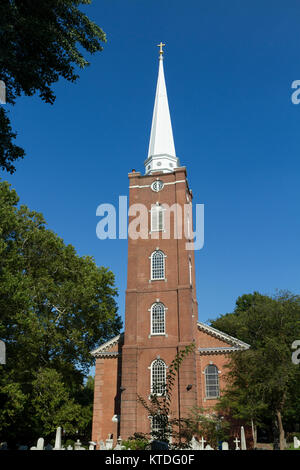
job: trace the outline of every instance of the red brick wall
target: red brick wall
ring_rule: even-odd
[[[185,245],[187,241],[184,236],[184,227],[182,226],[183,239],[174,239],[174,216],[171,212],[170,223],[171,239],[163,239],[162,234],[155,234],[155,238],[128,240],[128,262],[125,323],[125,340],[123,350],[123,362],[122,385],[125,389],[122,393],[121,416],[121,434],[124,439],[136,432],[150,432],[150,422],[146,413],[136,401],[137,393],[146,399],[150,393],[150,364],[159,356],[168,365],[174,358],[179,348],[191,343],[196,336],[197,306],[194,285],[190,287],[189,260],[190,255],[194,271],[194,252],[186,250]],[[129,174],[130,186],[139,186],[130,189],[129,207],[136,202],[146,205],[148,210],[149,232],[151,228],[150,221],[150,213],[151,205],[156,203],[172,205],[177,202],[182,208],[182,214],[188,197],[192,198],[186,180],[185,168],[180,168],[173,173],[148,176],[142,176],[138,173]],[[183,415],[187,409],[196,404],[197,388],[196,356],[192,355],[184,361],[180,370],[178,387],[173,396],[173,413]],[[150,336],[150,308],[158,299],[166,306],[166,335]],[[150,256],[157,247],[165,253],[166,280],[150,281]],[[163,190],[157,193],[152,191],[149,185],[158,178],[165,183]],[[190,391],[185,390],[188,384],[194,384]],[[129,223],[134,217],[129,219]]]
[[[98,357],[96,360],[95,374],[94,395],[93,421],[92,430],[92,440],[97,443],[101,440],[106,441],[108,434],[112,434],[115,442],[120,432],[119,423],[113,422],[112,419],[114,415],[120,415],[120,384],[121,362],[121,356],[117,357]],[[109,350],[112,351],[120,351],[120,346],[116,345]]]

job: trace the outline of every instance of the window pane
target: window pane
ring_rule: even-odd
[[[152,374],[151,381],[152,386],[151,387],[151,393],[154,393],[160,395],[164,393],[165,392],[166,374],[166,368],[165,363],[161,360],[155,360],[157,361],[153,362],[151,370]]]
[[[156,251],[156,252],[152,254],[152,264],[151,269],[152,273],[152,279],[164,279],[165,275],[164,258],[164,254],[160,251]]]
[[[159,303],[152,305],[152,317],[151,321],[152,325],[152,329],[151,333],[154,334],[164,334],[165,332],[165,309],[163,304]]]
[[[218,398],[219,396],[219,379],[218,368],[214,365],[210,365],[206,367],[205,372],[206,395],[206,397],[211,398]]]

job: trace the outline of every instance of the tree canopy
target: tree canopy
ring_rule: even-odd
[[[106,37],[101,28],[91,20],[80,10],[79,6],[91,4],[91,0],[49,0],[45,1],[25,0],[2,0],[0,6],[0,80],[4,81],[6,86],[8,104],[14,104],[17,98],[22,95],[31,96],[38,92],[41,99],[47,103],[54,104],[55,96],[52,86],[61,77],[71,82],[75,82],[79,78],[78,69],[86,67],[89,63],[82,51],[92,54],[102,50]],[[15,169],[13,162],[24,155],[24,151],[14,144],[16,133],[12,132],[7,112],[2,109],[0,116],[0,134],[2,138],[0,148],[0,168],[13,173]]]
[[[84,406],[84,380],[93,362],[90,351],[120,332],[121,324],[115,299],[117,293],[114,283],[114,275],[109,269],[97,266],[90,256],[79,257],[73,246],[67,245],[52,231],[47,228],[43,216],[23,205],[19,206],[17,193],[5,182],[0,182],[0,338],[6,342],[7,364],[0,366],[0,432],[7,441],[17,429],[19,435],[44,435],[54,430],[58,424],[70,431],[83,429],[87,410]]]
[[[266,422],[268,418],[276,423],[280,437],[280,447],[284,448],[284,426],[297,422],[300,400],[296,398],[300,385],[300,375],[299,366],[293,363],[291,346],[293,341],[300,338],[300,297],[287,292],[280,293],[272,297],[255,292],[238,298],[234,312],[222,316],[211,322],[214,327],[240,339],[251,345],[249,350],[232,354],[229,365],[228,382],[227,387],[220,401],[220,408],[229,410],[237,418],[245,419],[255,427]]]

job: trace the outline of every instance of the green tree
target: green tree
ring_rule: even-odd
[[[292,342],[300,337],[300,297],[287,292],[283,292],[271,297],[256,292],[238,298],[234,312],[229,314],[223,315],[211,322],[214,327],[240,339],[251,345],[251,349],[232,355],[229,367],[231,371],[228,376],[229,383],[227,389],[222,395],[220,405],[232,411],[235,416],[246,419],[252,424],[254,435],[256,426],[270,416],[276,423],[279,434],[280,448],[284,449],[284,425],[287,415],[287,411],[291,412],[293,391],[300,385],[298,365],[293,364],[291,357],[292,353],[291,346]]]
[[[48,229],[41,214],[29,210],[26,206],[18,205],[18,195],[4,182],[0,183],[0,338],[6,342],[7,354],[7,364],[1,366],[0,381],[0,432],[6,440],[15,438],[14,432],[31,439],[38,434],[49,432],[61,418],[60,425],[69,429],[77,427],[83,432],[91,415],[91,387],[87,390],[84,381],[93,362],[90,352],[100,344],[119,333],[121,326],[115,299],[114,274],[106,268],[97,266],[90,256],[79,257],[71,245],[65,245],[62,239]],[[53,401],[47,405],[55,410],[51,422],[46,410],[41,411],[46,401],[52,397]],[[47,386],[56,383],[59,392],[55,398],[55,393],[46,393]],[[77,423],[71,418],[70,410],[77,409]]]
[[[38,93],[41,99],[47,103],[54,104],[55,98],[52,86],[61,77],[71,82],[75,82],[79,78],[78,69],[84,69],[89,63],[82,51],[92,54],[102,50],[102,45],[106,40],[105,33],[79,9],[80,5],[89,5],[92,0],[2,0],[0,6],[0,80],[5,81],[7,93],[7,103],[14,104],[17,97],[22,95],[31,96]],[[2,108],[0,115],[0,134],[1,138],[0,153],[0,168],[11,173],[15,172],[14,161],[24,156],[24,151],[13,143],[16,134],[12,132],[8,115]]]
[[[179,369],[183,361],[195,348],[195,344],[191,343],[178,351],[168,368],[165,384],[153,384],[153,389],[150,398],[150,402],[138,394],[137,401],[147,410],[149,418],[157,420],[158,426],[151,430],[150,436],[137,433],[136,437],[143,440],[150,437],[154,440],[169,443],[172,436],[174,448],[182,448],[188,446],[192,436],[190,431],[189,420],[186,418],[170,418],[173,391]]]
[[[195,407],[191,409],[188,419],[188,423],[189,431],[194,436],[198,436],[198,438],[204,437],[207,443],[215,449],[217,449],[220,441],[224,441],[229,438],[230,424],[221,414],[217,413],[212,409],[206,409],[199,407]]]

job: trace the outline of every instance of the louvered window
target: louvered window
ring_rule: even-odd
[[[153,205],[151,209],[151,231],[160,231],[164,230],[164,210],[162,206],[160,205]]]

